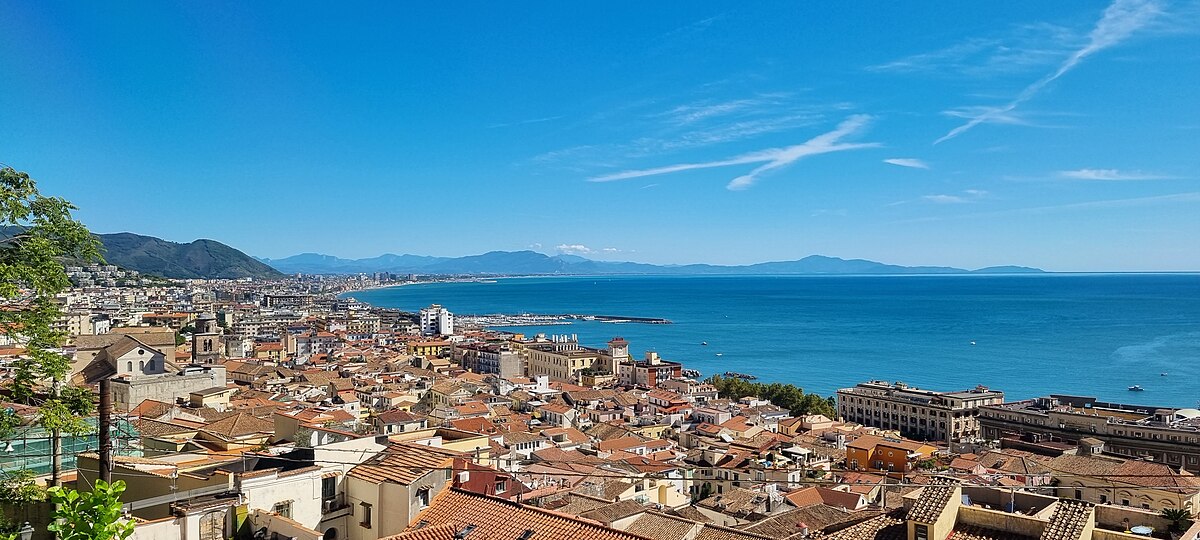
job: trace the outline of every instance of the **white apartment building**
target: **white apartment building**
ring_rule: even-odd
[[[454,315],[442,306],[438,304],[434,304],[426,308],[421,309],[419,313],[421,332],[422,335],[430,336],[437,335],[452,335],[454,332]]]

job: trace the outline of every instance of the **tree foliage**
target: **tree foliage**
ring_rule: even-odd
[[[834,398],[824,398],[816,394],[805,394],[801,388],[791,384],[775,383],[758,383],[739,378],[723,377],[715,374],[706,381],[714,386],[721,397],[735,400],[750,396],[764,399],[779,407],[789,410],[793,416],[816,414],[822,414],[832,419],[836,417]]]
[[[0,241],[0,312],[0,332],[23,344],[27,351],[15,366],[14,377],[9,387],[13,402],[37,406],[40,410],[36,422],[55,436],[63,433],[84,434],[92,430],[85,418],[91,414],[93,400],[89,390],[64,386],[70,371],[70,357],[60,352],[67,335],[56,326],[62,315],[56,296],[71,285],[63,263],[101,260],[98,242],[83,224],[72,217],[73,205],[61,198],[44,196],[38,191],[35,181],[27,174],[8,167],[0,167],[0,228],[5,234]]]
[[[37,483],[33,471],[27,469],[13,470],[0,478],[0,504],[19,505],[46,500],[46,489]]]
[[[92,491],[79,491],[59,487],[49,488],[48,493],[51,500],[57,506],[48,529],[56,533],[59,540],[123,540],[129,537],[134,531],[135,524],[132,520],[123,518],[120,496],[126,489],[125,483],[120,480],[110,483],[97,479]]]
[[[1190,527],[1194,517],[1190,511],[1186,509],[1174,508],[1164,508],[1160,514],[1163,518],[1171,521],[1171,530],[1177,532],[1182,532],[1186,530]]]

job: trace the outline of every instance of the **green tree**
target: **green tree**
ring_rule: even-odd
[[[1176,508],[1164,508],[1160,514],[1163,518],[1172,521],[1170,529],[1175,532],[1182,532],[1188,529],[1191,525],[1193,516],[1189,510]]]
[[[120,496],[126,489],[125,483],[119,480],[111,483],[97,480],[92,491],[79,491],[57,487],[48,489],[49,496],[56,506],[48,529],[56,534],[59,540],[126,540],[134,531],[135,523],[130,519],[123,518]]]
[[[92,430],[85,418],[91,414],[93,400],[90,390],[67,385],[71,359],[60,351],[67,336],[55,326],[63,315],[55,296],[71,285],[63,263],[100,261],[100,243],[85,226],[70,215],[75,207],[64,199],[40,194],[34,180],[27,174],[4,166],[0,170],[0,304],[0,332],[24,344],[27,352],[16,364],[10,388],[13,402],[36,406],[40,409],[36,422],[50,434],[53,459],[52,484],[57,485],[61,459],[61,438],[63,434],[82,435]]]
[[[713,375],[706,382],[713,385],[721,397],[737,400],[747,396],[755,396],[768,401],[775,405],[788,410],[794,416],[817,414],[822,414],[830,418],[836,418],[836,404],[833,398],[824,398],[816,394],[805,394],[801,388],[791,384],[773,383],[767,384],[751,382],[743,379]]]
[[[17,505],[46,500],[46,490],[35,482],[35,476],[32,470],[25,469],[12,471],[0,478],[0,503]]]

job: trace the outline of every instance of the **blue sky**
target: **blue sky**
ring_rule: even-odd
[[[602,259],[673,263],[744,263],[797,258],[814,253],[906,264],[986,265],[1025,264],[1056,270],[1200,270],[1200,3],[1152,0],[1104,2],[888,3],[634,3],[444,3],[341,6],[297,3],[146,3],[10,2],[0,4],[0,126],[0,162],[31,173],[45,191],[74,201],[84,222],[98,232],[131,231],[181,241],[212,237],[259,256],[280,257],[307,251],[359,258],[387,252],[456,256],[498,249],[572,253]]]

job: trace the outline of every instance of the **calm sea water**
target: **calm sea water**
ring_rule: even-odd
[[[708,375],[730,370],[756,374],[762,380],[794,383],[808,391],[826,394],[868,379],[901,380],[927,389],[958,390],[981,384],[1005,391],[1010,400],[1055,393],[1095,396],[1105,400],[1161,406],[1194,407],[1200,400],[1200,275],[1047,275],[995,276],[796,276],[582,277],[501,279],[494,283],[423,284],[359,292],[349,295],[374,305],[412,311],[437,302],[456,313],[571,313],[668,318],[675,324],[662,325],[579,322],[564,326],[512,328],[527,333],[575,333],[583,344],[599,347],[615,335],[629,339],[634,355],[650,349]],[[1134,383],[1146,388],[1142,393],[1126,390]]]

